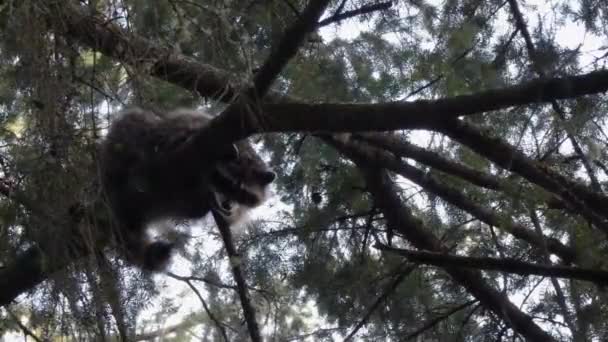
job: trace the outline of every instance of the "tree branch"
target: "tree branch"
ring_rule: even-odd
[[[424,227],[421,221],[413,216],[408,208],[402,205],[401,200],[397,194],[397,189],[386,172],[375,169],[367,168],[363,165],[362,170],[368,186],[373,196],[375,204],[384,212],[387,223],[406,237],[417,248],[445,253],[447,249],[441,242]],[[444,267],[445,271],[458,283],[466,288],[473,296],[477,298],[484,307],[490,310],[499,317],[515,331],[523,336],[529,341],[536,341],[541,342],[555,341],[551,336],[532,321],[531,317],[521,311],[509,301],[505,294],[498,292],[487,284],[479,272],[450,267]]]
[[[579,156],[591,182],[592,187],[594,191],[601,192],[602,188],[589,160],[583,151],[575,136],[565,122],[566,118],[565,112],[556,100],[552,100],[551,105],[558,117],[558,121],[565,127],[565,131],[569,141],[570,141],[576,154]],[[540,77],[544,78],[546,74],[531,37],[524,19],[522,13],[520,12],[517,0],[508,0],[518,31],[520,31],[524,39],[529,56],[532,60],[532,64],[537,73]]]
[[[406,341],[411,340],[415,338],[424,332],[432,328],[439,323],[447,319],[452,315],[478,302],[479,301],[473,300],[464,303],[453,308],[449,310],[437,317],[424,324],[423,326],[412,333],[408,334],[402,341]]]
[[[183,330],[188,329],[196,325],[201,324],[199,317],[193,316],[195,317],[190,317],[181,322],[171,326],[146,333],[136,334],[132,341],[150,341],[160,337],[162,337],[174,332],[178,332]]]
[[[558,196],[572,208],[577,211],[584,217],[593,222],[595,226],[608,235],[608,210],[608,197],[600,193],[595,192],[580,184],[558,174],[542,163],[531,160],[526,155],[507,143],[497,138],[488,137],[480,132],[478,128],[461,120],[455,119],[445,121],[437,130],[441,132],[507,170],[517,173],[529,181]]]
[[[413,245],[417,248],[441,253],[445,253],[449,250],[428,230],[418,218],[414,217],[410,210],[402,204],[397,188],[390,178],[386,171],[371,167],[369,163],[354,156],[340,148],[339,151],[354,160],[360,168],[366,181],[367,186],[373,197],[375,205],[383,212],[388,225],[394,230],[399,232]],[[554,341],[553,337],[536,325],[531,318],[512,304],[504,294],[497,291],[486,283],[479,272],[452,267],[444,267],[445,271],[458,283],[466,288],[471,294],[477,298],[484,307],[490,310],[499,317],[515,331],[523,336],[528,340],[541,342]]]
[[[31,289],[46,279],[52,274],[63,269],[75,260],[79,259],[91,253],[93,248],[100,248],[107,243],[109,234],[101,229],[86,229],[86,235],[78,228],[92,217],[87,217],[91,211],[98,214],[93,223],[89,222],[88,224],[95,224],[99,227],[111,228],[111,226],[106,217],[103,216],[105,205],[95,206],[91,208],[80,208],[79,204],[73,208],[73,212],[67,213],[65,218],[49,220],[50,226],[44,229],[52,230],[59,236],[67,237],[61,246],[45,241],[38,241],[37,245],[29,248],[17,256],[13,262],[0,269],[0,306],[8,305],[16,297],[22,293]],[[67,223],[67,226],[60,226],[58,222]]]
[[[251,302],[247,284],[241,267],[241,258],[237,251],[233,242],[232,233],[228,224],[221,216],[213,212],[213,215],[223,240],[226,251],[234,279],[237,285],[237,292],[239,296],[244,315],[248,328],[250,336],[253,342],[261,342],[262,340],[258,324],[256,318],[256,312]]]
[[[409,265],[406,269],[401,271],[395,278],[386,288],[383,292],[374,302],[369,308],[366,313],[359,321],[355,327],[347,336],[343,341],[344,342],[351,340],[354,336],[367,322],[373,313],[381,304],[385,302],[388,297],[392,294],[401,283],[409,274],[416,269],[417,265]]]
[[[300,15],[296,23],[287,30],[278,44],[273,50],[263,65],[255,76],[254,81],[255,87],[254,98],[261,98],[268,90],[272,82],[285,66],[288,62],[295,54],[309,33],[313,31],[317,26],[317,22],[329,3],[329,0],[311,0],[309,4]]]
[[[377,243],[375,247],[381,250],[401,255],[413,262],[428,264],[444,268],[449,267],[459,267],[519,274],[525,276],[530,275],[583,280],[592,282],[601,286],[608,284],[608,271],[556,265],[543,265],[526,262],[511,258],[471,257],[458,256],[442,253],[422,251],[417,251],[395,248]]]
[[[26,336],[30,336],[34,341],[38,342],[42,342],[44,341],[40,338],[32,331],[25,325],[21,322],[20,318],[15,315],[10,309],[6,308],[5,308],[7,312],[23,332]],[[27,337],[26,340],[27,342]]]
[[[363,140],[375,146],[389,151],[398,156],[409,158],[443,172],[457,177],[477,186],[492,190],[503,190],[504,186],[498,177],[482,172],[462,164],[449,160],[438,153],[427,150],[410,143],[393,135],[377,133],[360,133],[352,135],[354,137]]]
[[[188,285],[198,298],[202,304],[205,311],[218,330],[224,341],[225,342],[229,342],[229,340],[224,325],[211,311],[206,302],[202,296],[200,292],[192,283],[190,279],[186,278],[179,277],[175,277],[170,273],[168,273],[169,276],[181,281],[183,281]]]
[[[562,244],[558,239],[540,237],[533,231],[513,222],[509,219],[502,217],[483,207],[458,190],[441,182],[434,177],[410,165],[395,158],[387,152],[353,140],[346,142],[335,139],[324,139],[343,152],[347,152],[351,156],[365,161],[371,165],[387,168],[401,175],[422,187],[427,191],[437,195],[447,202],[467,212],[479,220],[489,225],[499,227],[505,231],[539,249],[543,248],[545,240],[549,251],[560,257],[566,263],[577,262],[577,253],[571,248]]]
[[[436,100],[423,100],[412,102],[394,102],[374,104],[348,104],[334,103],[316,104],[302,103],[277,94],[269,94],[265,102],[259,109],[264,115],[264,127],[256,127],[238,120],[246,116],[246,108],[240,107],[232,109],[240,115],[222,115],[211,124],[222,133],[211,134],[214,144],[229,143],[259,132],[313,131],[372,131],[421,128],[433,129],[449,118],[475,114],[521,105],[576,97],[608,91],[608,70],[601,70],[582,75],[548,79],[539,79],[513,86],[471,94]],[[203,96],[228,101],[236,96],[239,86],[234,86],[225,72],[174,53],[171,49],[161,48],[142,38],[128,33],[98,14],[92,15],[70,1],[45,0],[50,9],[48,19],[57,33],[68,36],[91,48],[123,62],[141,69],[149,74],[187,89],[196,91]]]
[[[375,4],[371,4],[365,5],[357,9],[343,12],[338,12],[330,17],[322,20],[319,22],[318,27],[322,27],[347,19],[360,15],[370,13],[376,11],[380,11],[388,9],[393,5],[392,1],[387,1],[389,2],[384,2]]]

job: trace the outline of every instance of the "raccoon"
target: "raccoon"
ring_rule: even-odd
[[[116,222],[116,231],[128,260],[146,270],[158,271],[163,269],[170,258],[173,244],[163,241],[151,241],[146,233],[150,223],[161,220],[201,219],[212,210],[219,214],[231,225],[240,220],[248,210],[263,203],[267,197],[267,190],[275,175],[246,141],[240,141],[232,145],[214,147],[212,155],[203,161],[199,155],[181,153],[193,135],[205,127],[213,117],[203,112],[180,110],[160,115],[150,111],[136,108],[124,111],[112,124],[105,139],[101,145],[100,158],[101,184]]]

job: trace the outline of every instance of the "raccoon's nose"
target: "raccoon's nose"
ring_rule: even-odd
[[[274,172],[270,171],[264,171],[260,173],[259,178],[261,185],[266,185],[270,183],[276,178],[276,174]]]

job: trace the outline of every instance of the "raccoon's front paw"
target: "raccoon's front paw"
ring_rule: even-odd
[[[158,241],[150,244],[146,247],[144,254],[143,268],[147,270],[154,271],[161,271],[166,268],[171,256],[174,245],[173,243],[166,242],[162,241]]]

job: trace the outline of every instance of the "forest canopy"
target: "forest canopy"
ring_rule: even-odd
[[[608,101],[608,1],[595,0],[384,0],[209,0],[3,0],[0,9],[0,339],[134,341],[603,341],[608,339],[608,268],[601,255],[608,256]],[[99,145],[119,111],[132,106],[162,112],[182,107],[216,114],[208,129],[200,133],[191,160],[203,157],[207,150],[248,138],[277,175],[268,204],[253,213],[251,221],[230,233],[211,219],[158,223],[178,227],[168,238],[180,244],[166,272],[146,273],[125,261],[112,237],[112,217],[99,182]]]

